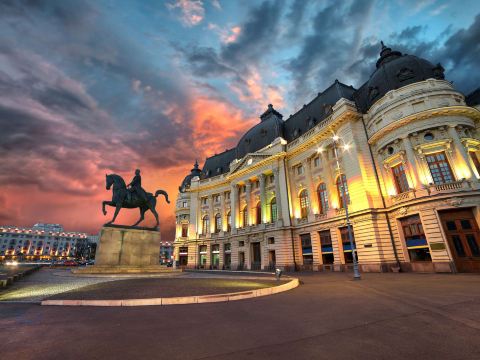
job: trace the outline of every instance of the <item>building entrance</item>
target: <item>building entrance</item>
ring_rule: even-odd
[[[471,209],[456,210],[440,212],[441,220],[455,264],[458,272],[480,272],[480,231]]]
[[[261,252],[260,243],[258,242],[251,244],[252,254],[251,270],[261,270]]]

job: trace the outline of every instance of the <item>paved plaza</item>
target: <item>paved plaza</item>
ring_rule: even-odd
[[[295,273],[303,283],[297,288],[280,294],[235,302],[168,306],[124,307],[73,307],[41,306],[35,303],[12,303],[0,302],[0,336],[2,340],[1,359],[224,359],[476,359],[480,359],[480,275],[402,274],[363,274],[362,281],[352,281],[348,273]],[[43,270],[33,276],[53,279],[48,272]],[[193,274],[191,281],[197,276],[208,279],[209,273]],[[83,281],[106,281],[107,279],[91,278]],[[142,280],[146,285],[153,280]]]

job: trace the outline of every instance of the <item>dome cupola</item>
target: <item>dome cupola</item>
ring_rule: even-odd
[[[194,165],[193,169],[191,169],[191,173],[185,177],[179,189],[180,192],[183,193],[188,189],[190,188],[191,182],[192,179],[197,176],[199,177],[201,174],[201,170],[199,169],[199,165],[197,160]]]

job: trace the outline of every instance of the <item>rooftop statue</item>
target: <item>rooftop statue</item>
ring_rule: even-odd
[[[157,190],[155,194],[145,192],[141,185],[141,179],[140,170],[136,169],[134,177],[128,186],[126,184],[122,177],[116,174],[110,174],[106,175],[106,189],[109,191],[113,184],[112,201],[103,201],[102,206],[102,210],[104,215],[108,214],[105,208],[106,205],[115,207],[115,212],[112,220],[105,225],[113,224],[119,212],[123,208],[139,208],[140,212],[140,219],[134,224],[131,226],[137,226],[140,222],[144,220],[144,215],[147,210],[149,210],[154,214],[156,221],[156,228],[159,224],[158,214],[155,208],[158,195],[164,195],[167,203],[170,203],[167,192],[163,190]]]

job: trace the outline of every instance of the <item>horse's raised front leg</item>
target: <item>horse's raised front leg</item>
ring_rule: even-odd
[[[106,224],[112,224],[115,220],[121,208],[121,204],[117,204],[116,207],[114,215],[112,220]]]
[[[107,205],[110,206],[115,207],[115,204],[111,201],[103,201],[102,206],[102,211],[105,216],[107,213],[105,206]]]

